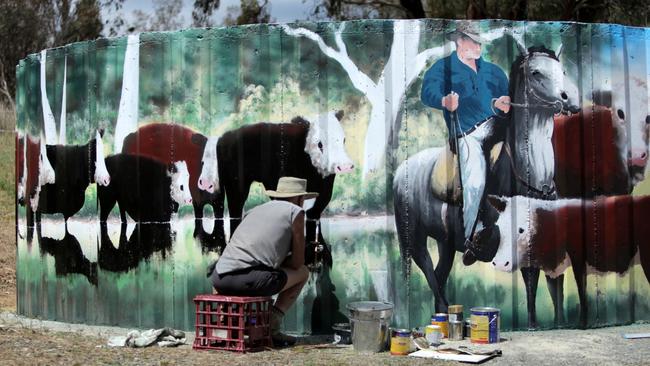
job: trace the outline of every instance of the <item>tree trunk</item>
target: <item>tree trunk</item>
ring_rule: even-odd
[[[62,102],[59,129],[59,139],[58,144],[67,144],[66,131],[66,121],[67,107],[66,102],[67,94],[66,96],[67,73],[67,56],[65,56],[64,61],[64,70],[62,92]]]
[[[114,148],[113,153],[117,153],[121,152],[124,138],[130,133],[135,131],[137,128],[139,102],[139,35],[129,35],[128,37],[124,61],[123,78],[120,101],[114,137]]]
[[[47,50],[41,50],[40,67],[40,85],[43,119],[45,138],[46,144],[51,145],[57,144],[57,137],[55,119],[47,97],[46,86],[46,70]]]

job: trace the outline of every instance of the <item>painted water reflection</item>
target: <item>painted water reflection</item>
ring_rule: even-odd
[[[134,224],[122,225],[115,220],[101,226],[98,221],[70,219],[67,232],[62,220],[44,219],[42,228],[30,243],[26,239],[24,225],[19,226],[17,280],[19,313],[28,316],[66,321],[148,328],[167,326],[192,330],[194,309],[192,299],[196,294],[212,292],[205,273],[208,265],[219,256],[219,243],[227,238],[213,233],[215,222],[206,218],[197,234],[194,219],[182,217],[165,224]],[[285,327],[293,331],[308,333],[328,332],[332,323],[345,321],[345,304],[359,300],[385,300],[395,302],[396,308],[393,324],[400,327],[427,324],[433,310],[433,296],[422,273],[416,269],[406,277],[401,260],[392,216],[371,217],[335,217],[322,219],[323,234],[331,248],[334,263],[332,268],[313,275],[297,302],[285,319]],[[527,315],[525,289],[517,273],[496,272],[489,264],[479,263],[465,268],[457,255],[446,290],[451,302],[464,304],[467,310],[472,306],[489,305],[503,309],[502,329],[525,328]],[[626,275],[589,276],[589,297],[593,304],[591,317],[612,323],[624,323],[650,315],[650,288],[639,265],[634,265]],[[552,306],[544,281],[539,281],[538,318],[543,327],[554,327]],[[565,311],[567,319],[577,319],[578,299],[571,273],[565,283]],[[435,263],[438,259],[435,241],[429,241],[429,250]]]

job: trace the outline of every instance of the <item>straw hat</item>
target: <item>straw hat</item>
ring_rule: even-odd
[[[306,199],[314,198],[318,196],[318,193],[312,192],[306,192],[307,182],[305,179],[303,179],[292,177],[281,177],[278,182],[276,190],[265,190],[265,192],[269,197],[278,198],[288,198],[302,196]]]
[[[481,32],[478,22],[466,21],[457,21],[455,30],[450,32],[449,36],[452,41],[456,41],[460,36],[465,36],[480,44],[486,43],[486,40],[482,38],[480,34]]]

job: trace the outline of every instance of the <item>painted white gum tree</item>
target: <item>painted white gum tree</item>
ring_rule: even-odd
[[[59,144],[67,144],[66,133],[66,123],[67,107],[66,102],[67,94],[66,96],[67,73],[67,56],[65,56],[64,61],[64,71],[62,87],[62,99],[61,112],[59,126]]]
[[[335,47],[326,44],[321,35],[304,27],[294,28],[287,25],[281,26],[288,35],[299,37],[304,37],[315,42],[324,54],[338,63],[344,69],[355,88],[365,95],[371,107],[371,112],[365,139],[362,177],[379,168],[384,161],[389,137],[391,132],[398,133],[399,125],[399,115],[406,92],[413,82],[422,72],[431,58],[435,56],[439,58],[445,56],[455,49],[455,45],[451,42],[419,52],[419,46],[423,23],[422,21],[397,20],[393,22],[393,37],[389,56],[384,68],[377,79],[373,80],[367,75],[363,73],[350,57],[342,37],[346,25],[344,21],[334,33]],[[491,40],[501,37],[508,31],[501,27],[486,32],[482,37]]]
[[[50,145],[59,144],[66,144],[66,114],[67,116],[66,105],[67,63],[67,56],[64,57],[64,71],[62,87],[62,100],[59,130],[59,136],[57,136],[57,131],[55,119],[47,96],[46,85],[46,76],[47,50],[41,51],[40,66],[40,85],[42,109],[44,125],[44,132],[46,144]]]
[[[43,117],[44,127],[44,137],[47,145],[57,145],[57,136],[55,119],[47,96],[46,85],[46,72],[47,54],[47,50],[41,50],[40,61],[40,82],[41,100]]]
[[[114,137],[114,153],[121,152],[124,138],[130,133],[137,129],[139,90],[139,34],[128,36],[126,50],[124,59],[123,76],[121,94]]]

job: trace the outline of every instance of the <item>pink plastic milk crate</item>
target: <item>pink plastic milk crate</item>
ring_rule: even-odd
[[[243,352],[259,351],[272,346],[270,327],[271,297],[246,297],[215,295],[199,295],[194,298],[196,310],[194,349],[204,349],[225,350]]]

